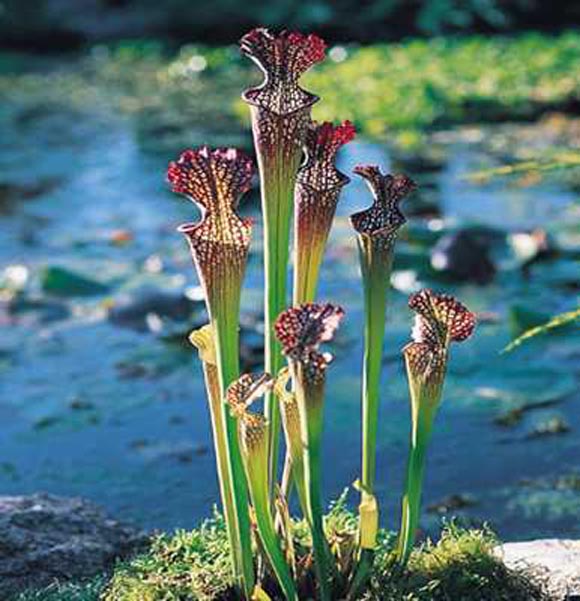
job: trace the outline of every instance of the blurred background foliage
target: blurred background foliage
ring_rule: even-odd
[[[346,114],[364,134],[376,137],[390,132],[394,141],[412,147],[420,138],[420,131],[462,123],[533,119],[548,111],[575,112],[580,106],[580,33],[570,31],[557,35],[526,33],[503,36],[438,37],[367,46],[340,43],[330,47],[329,60],[305,76],[305,85],[325,100],[314,108],[316,119],[341,120]],[[134,40],[97,45],[79,58],[74,69],[36,69],[24,75],[18,61],[0,65],[0,94],[24,105],[42,101],[89,111],[105,106],[135,117],[146,133],[184,132],[191,138],[194,127],[201,136],[205,135],[204,126],[211,122],[212,135],[238,132],[248,113],[239,99],[239,90],[261,78],[234,46],[215,47],[190,43],[178,49],[163,42]],[[577,165],[577,155],[566,155]]]
[[[535,0],[317,0],[304,1],[284,0],[259,1],[217,0],[206,2],[186,0],[64,0],[1,0],[0,5],[0,36],[5,44],[69,48],[89,42],[118,37],[161,36],[181,41],[194,39],[202,42],[221,43],[238,38],[239,32],[259,24],[275,27],[313,28],[332,40],[347,41],[355,39],[361,42],[399,39],[403,35],[429,35],[464,31],[487,32],[516,31],[540,27],[544,30],[558,30],[577,22],[580,17],[580,5],[573,1],[559,1],[556,10],[554,4]]]

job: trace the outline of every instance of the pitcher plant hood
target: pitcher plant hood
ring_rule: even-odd
[[[407,221],[398,206],[403,198],[416,188],[416,184],[406,175],[398,174],[394,175],[388,174],[382,174],[378,166],[368,165],[360,165],[354,168],[354,173],[364,178],[373,196],[373,203],[370,207],[351,216],[351,222],[358,235],[362,237],[369,237],[380,241],[385,247],[390,248],[394,243],[398,229]]]
[[[302,89],[298,83],[300,76],[316,63],[324,60],[326,45],[324,41],[314,34],[305,35],[297,32],[283,31],[276,35],[266,28],[256,28],[243,36],[240,42],[241,51],[255,62],[266,77],[260,86],[245,91],[243,97],[248,103],[265,109],[279,115],[285,115],[310,106],[317,101],[318,97]]]
[[[184,151],[177,160],[169,165],[167,177],[173,191],[185,195],[199,207],[203,216],[199,222],[182,224],[178,229],[187,237],[202,286],[209,304],[210,316],[213,309],[212,299],[225,292],[234,283],[241,285],[251,238],[252,220],[240,217],[236,212],[241,196],[250,188],[254,170],[252,162],[243,152],[232,148],[220,148],[212,150],[205,145],[197,149]]]

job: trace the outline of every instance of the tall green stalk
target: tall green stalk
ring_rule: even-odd
[[[367,210],[351,215],[351,221],[357,234],[360,261],[364,292],[364,307],[365,313],[363,375],[362,380],[362,412],[363,434],[362,471],[361,488],[369,494],[373,494],[376,474],[376,450],[382,364],[382,349],[386,318],[387,296],[390,284],[394,250],[398,229],[405,223],[405,219],[399,208],[400,200],[415,187],[414,183],[404,175],[383,175],[376,166],[357,166],[354,172],[365,179],[373,196],[373,204]]]
[[[268,424],[262,415],[247,412],[248,405],[256,398],[263,395],[272,385],[272,380],[266,375],[259,376],[246,374],[229,388],[227,398],[239,425],[239,435],[243,461],[251,498],[254,509],[258,534],[267,558],[287,600],[299,601],[292,576],[278,539],[271,510],[268,468],[269,448]]]
[[[364,350],[362,384],[362,430],[361,503],[359,507],[359,562],[352,581],[349,598],[354,598],[365,585],[372,567],[378,525],[378,506],[374,493],[376,473],[376,453],[382,365],[382,350],[386,319],[387,295],[390,285],[394,249],[398,230],[406,220],[399,209],[400,200],[414,188],[414,183],[404,175],[383,175],[376,166],[357,166],[354,172],[365,178],[373,196],[373,204],[367,210],[351,215],[351,221],[356,232],[364,291]]]
[[[321,600],[328,601],[332,600],[333,581],[338,572],[325,536],[323,522],[324,511],[321,494],[322,457],[321,459],[323,416],[324,381],[312,382],[304,375],[308,368],[297,363],[295,367],[296,395],[300,416],[301,431],[303,440],[306,517],[311,529],[315,564]]]
[[[278,140],[272,157],[262,153],[258,154],[261,185],[262,211],[264,222],[265,312],[264,316],[265,328],[265,370],[272,374],[277,374],[285,363],[273,327],[277,316],[286,308],[290,229],[292,212],[294,188],[294,177],[300,161],[301,154],[299,150],[285,159],[280,141],[284,135],[284,122],[277,124],[279,128],[277,135]],[[269,470],[271,483],[276,480],[279,449],[280,415],[279,407],[272,393],[268,392],[265,399],[265,415],[270,425],[270,449]]]
[[[413,341],[403,348],[409,386],[411,407],[411,436],[405,490],[402,501],[402,517],[396,552],[397,561],[402,565],[406,564],[411,553],[420,516],[422,489],[427,449],[435,417],[441,400],[448,360],[449,345],[452,341],[460,342],[470,337],[475,327],[475,316],[451,296],[435,293],[428,289],[424,289],[410,297],[408,306],[416,312],[415,324],[412,333]]]
[[[300,432],[302,444],[304,483],[304,512],[311,531],[317,578],[321,600],[328,601],[333,598],[333,583],[337,580],[338,570],[324,533],[323,516],[323,506],[321,494],[321,454],[325,377],[326,369],[332,358],[327,354],[323,354],[318,351],[320,344],[331,339],[344,314],[342,308],[327,304],[307,303],[287,310],[280,315],[275,325],[276,334],[282,345],[283,351],[288,360],[293,382],[300,423]]]
[[[253,556],[251,541],[251,529],[248,509],[249,501],[247,486],[244,474],[244,468],[238,438],[236,421],[229,413],[223,400],[221,404],[222,416],[226,433],[226,454],[229,459],[228,465],[232,487],[234,526],[235,546],[234,553],[238,558],[238,578],[247,598],[251,598],[255,578]],[[233,311],[233,306],[226,309],[227,318],[223,320],[217,320],[213,327],[216,332],[216,351],[218,374],[220,384],[221,398],[225,398],[227,388],[239,375],[239,303],[239,296],[237,302],[238,308],[237,312]]]
[[[447,350],[445,346],[430,346],[422,342],[415,342],[405,346],[404,353],[409,383],[411,406],[411,434],[405,488],[402,503],[401,526],[398,538],[396,552],[397,561],[402,565],[407,562],[413,547],[416,532],[419,524],[423,481],[427,449],[435,416],[440,403],[445,375],[447,359]],[[427,365],[431,367],[427,370],[423,367]]]
[[[174,191],[186,195],[204,211],[200,222],[181,225],[179,230],[186,236],[203,290],[215,347],[215,357],[221,402],[219,408],[220,429],[225,435],[219,444],[225,446],[220,451],[228,475],[221,478],[224,492],[223,502],[232,555],[233,573],[246,598],[250,598],[254,585],[254,568],[251,541],[251,531],[248,507],[249,499],[237,434],[236,422],[230,415],[224,402],[226,388],[239,376],[239,319],[241,288],[248,256],[252,227],[251,220],[241,219],[235,211],[241,196],[249,188],[254,171],[251,161],[236,149],[218,149],[213,151],[205,146],[195,150],[187,150],[168,168],[168,178]]]
[[[403,564],[407,562],[413,547],[415,535],[419,524],[422,492],[422,485],[424,476],[426,455],[432,427],[432,420],[425,416],[419,416],[418,423],[414,424],[412,438],[410,445],[405,486],[405,491],[402,501],[401,527],[397,543],[396,555],[399,562]]]
[[[273,331],[274,320],[287,304],[287,288],[290,232],[296,174],[302,157],[302,150],[312,106],[319,98],[303,90],[298,84],[299,77],[314,64],[324,59],[325,44],[318,36],[286,32],[275,35],[266,29],[258,28],[245,35],[241,41],[241,50],[258,65],[265,77],[261,86],[244,91],[242,98],[250,105],[254,143],[258,160],[261,188],[261,199],[264,224],[265,314],[265,370],[276,375],[283,364],[280,348]],[[272,483],[276,480],[279,449],[280,417],[279,407],[270,392],[265,398],[265,415],[270,425],[270,474]]]
[[[385,252],[381,247],[377,248],[375,241],[368,236],[359,236],[359,252],[364,288],[364,351],[362,381],[362,489],[372,494],[374,490],[376,473],[376,456],[377,434],[379,415],[380,389],[382,366],[382,353],[386,319],[387,295],[390,285],[390,277],[392,265],[392,253],[390,248]]]
[[[216,361],[216,353],[213,332],[209,324],[191,333],[189,340],[199,350],[199,356],[202,361],[210,414],[219,487],[226,520],[226,524],[236,524],[234,499],[229,467],[228,442],[222,412],[222,396]],[[234,563],[236,567],[242,568],[242,559],[239,555],[240,550],[237,545],[233,543]],[[232,532],[232,537],[236,540],[239,534],[234,537]]]

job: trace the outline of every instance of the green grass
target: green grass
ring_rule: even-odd
[[[463,122],[528,119],[547,109],[566,109],[580,101],[580,33],[571,31],[556,36],[534,33],[511,36],[475,36],[411,40],[403,43],[344,48],[347,56],[339,63],[331,57],[341,58],[334,49],[324,64],[316,66],[304,79],[304,86],[322,97],[314,112],[318,119],[350,119],[364,132],[370,135],[416,131]],[[51,103],[84,111],[105,108],[134,117],[142,131],[155,135],[201,128],[202,132],[211,124],[213,135],[237,133],[247,124],[247,109],[239,100],[240,90],[260,80],[256,69],[233,47],[210,49],[195,45],[185,46],[177,53],[167,52],[160,44],[143,42],[96,48],[88,55],[53,72],[22,73],[21,66],[11,70],[6,56],[0,78],[0,97],[27,105]]]
[[[545,323],[527,330],[506,346],[502,351],[502,353],[510,352],[531,338],[548,333],[554,330],[568,326],[580,321],[580,308],[557,315],[553,317]]]
[[[540,601],[546,598],[540,588],[524,574],[508,570],[492,552],[498,541],[487,529],[464,529],[447,523],[437,543],[427,541],[412,554],[408,568],[404,572],[393,569],[391,562],[395,536],[383,531],[380,535],[380,546],[370,588],[362,598],[366,601]],[[130,561],[119,564],[108,581],[97,579],[86,585],[63,585],[23,595],[16,601],[224,601],[235,598],[231,593],[232,579],[227,548],[227,538],[223,521],[217,516],[192,532],[180,531],[172,535],[162,535],[154,539],[150,550]],[[326,528],[334,549],[340,548],[343,557],[348,557],[356,530],[356,517],[338,503],[327,517]],[[307,525],[301,521],[295,524],[294,541],[298,556],[303,558],[311,552]],[[313,576],[310,571],[301,575],[303,599]]]

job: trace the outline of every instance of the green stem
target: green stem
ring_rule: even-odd
[[[320,601],[330,601],[332,597],[332,579],[337,576],[338,572],[325,536],[323,524],[323,507],[321,495],[321,457],[323,413],[323,398],[324,382],[309,386],[301,373],[302,369],[298,366],[299,375],[296,379],[296,395],[299,407],[304,450],[304,470],[306,517],[311,530],[316,571],[320,592]]]
[[[368,241],[359,243],[361,266],[363,275],[365,319],[364,336],[364,351],[362,389],[362,488],[373,495],[376,473],[376,459],[377,431],[379,419],[380,386],[382,366],[382,352],[386,318],[387,293],[389,289],[392,258],[372,248],[372,242]]]
[[[237,531],[234,505],[233,500],[233,491],[229,469],[229,461],[227,453],[228,446],[221,406],[221,395],[216,366],[204,363],[204,371],[209,401],[210,414],[220,491],[233,558],[234,570],[243,573],[242,566],[242,559],[239,555],[240,548],[237,542],[239,535]]]
[[[392,253],[380,247],[376,247],[371,237],[362,235],[359,238],[359,255],[363,280],[365,320],[364,325],[364,350],[362,384],[362,467],[361,488],[363,496],[367,494],[374,495],[376,472],[376,453],[379,416],[380,390],[382,366],[382,351],[386,320],[387,293],[389,289],[392,264]],[[364,586],[370,574],[374,558],[373,550],[360,548],[359,561],[351,587],[350,595],[357,594]],[[363,527],[361,515],[359,528]]]
[[[269,507],[269,493],[267,499],[268,504],[268,508],[259,508],[255,505],[257,526],[264,548],[274,572],[283,591],[286,598],[290,601],[298,601],[298,597],[292,577],[289,570],[284,556],[278,544],[278,539],[275,530],[272,516]]]
[[[374,550],[368,549],[361,549],[359,558],[354,577],[350,585],[347,597],[348,601],[358,599],[362,591],[364,590],[371,575],[374,562],[374,558],[375,554]]]
[[[221,394],[221,416],[226,434],[224,454],[228,459],[228,470],[231,488],[233,523],[228,525],[230,540],[234,542],[232,549],[234,560],[238,563],[236,575],[247,599],[250,599],[254,586],[254,567],[251,540],[251,531],[248,507],[249,503],[247,487],[237,433],[237,423],[231,415],[224,400],[227,388],[239,375],[239,336],[238,325],[239,303],[238,310],[231,311],[232,307],[223,308],[224,310],[216,312],[218,316],[212,325],[216,334],[216,358]]]
[[[296,231],[294,245],[294,267],[293,290],[293,304],[296,306],[305,303],[314,301],[316,297],[321,261],[324,251],[324,244],[320,245],[316,245],[309,241],[310,245],[305,248],[307,241],[301,242]]]
[[[300,151],[290,161],[284,151],[283,145],[279,144],[272,152],[271,158],[259,156],[262,197],[262,209],[264,221],[265,314],[265,372],[276,375],[284,364],[281,348],[274,331],[274,324],[279,314],[287,307],[287,283],[291,218],[293,206],[294,184],[300,156]],[[279,407],[271,392],[265,396],[264,414],[270,425],[270,458],[269,465],[270,481],[273,485],[277,478],[280,431],[280,414]],[[278,133],[278,139],[284,140],[284,131]],[[278,125],[283,128],[283,121]]]
[[[313,540],[313,545],[320,589],[320,596],[322,601],[332,598],[332,592],[331,579],[335,572],[331,562],[331,553],[325,535],[323,525],[323,507],[321,495],[321,429],[315,425],[309,429],[309,440],[308,444],[310,461],[305,465],[307,486],[306,493],[310,516]],[[316,421],[310,418],[310,422]]]
[[[422,489],[425,466],[425,461],[430,434],[432,421],[430,417],[424,414],[418,414],[417,422],[413,427],[413,433],[409,453],[405,491],[402,502],[402,508],[401,527],[398,539],[396,554],[397,561],[402,565],[406,564],[412,550],[420,517]]]
[[[250,491],[255,511],[257,528],[266,555],[286,598],[290,601],[299,601],[293,580],[284,555],[279,545],[272,514],[269,493],[269,484],[267,475],[268,465],[268,457],[267,452],[262,455],[258,453],[249,453],[246,457],[246,470],[250,487]]]

